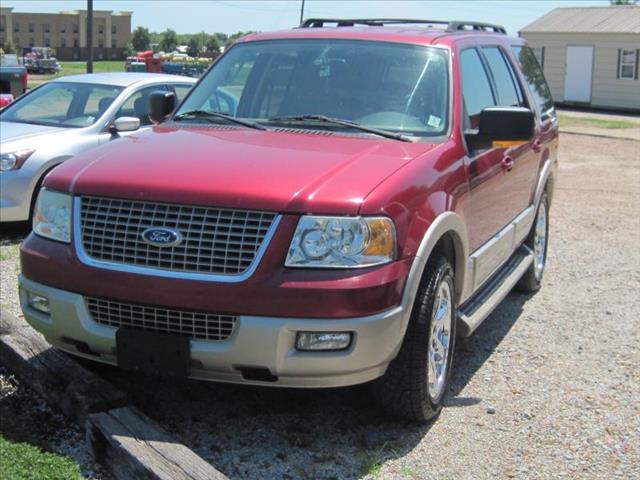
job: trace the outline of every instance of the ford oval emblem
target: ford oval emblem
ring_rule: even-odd
[[[164,227],[152,227],[143,231],[141,235],[145,242],[153,246],[162,248],[165,247],[173,247],[179,245],[183,239],[182,235],[176,230]]]

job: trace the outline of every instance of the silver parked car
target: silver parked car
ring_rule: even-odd
[[[191,78],[171,75],[142,73],[101,73],[62,77],[42,85],[27,93],[1,111],[0,116],[0,222],[27,221],[30,217],[34,194],[45,175],[54,167],[78,153],[151,125],[149,117],[149,96],[153,91],[166,90],[174,92],[179,102],[197,80]]]

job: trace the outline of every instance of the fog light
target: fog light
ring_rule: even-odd
[[[48,298],[28,291],[28,304],[34,309],[46,314],[50,314],[50,306]]]
[[[352,334],[351,332],[298,332],[296,340],[296,349],[302,351],[314,351],[343,350],[348,348],[351,344]]]

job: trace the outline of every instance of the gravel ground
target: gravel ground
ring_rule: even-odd
[[[94,369],[130,393],[136,404],[194,450],[232,478],[394,478],[419,479],[442,478],[640,478],[640,330],[637,315],[640,303],[640,143],[568,134],[561,139],[559,180],[552,210],[548,269],[542,290],[533,296],[512,293],[469,340],[458,342],[452,383],[446,408],[436,422],[420,427],[387,421],[371,405],[366,387],[333,390],[305,391],[247,387],[190,381],[172,382],[124,373],[105,366]],[[14,261],[2,260],[2,304],[17,308],[5,273],[11,270]]]

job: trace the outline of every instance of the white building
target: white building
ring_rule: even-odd
[[[640,81],[639,74],[640,52],[640,6],[607,6],[603,7],[572,7],[555,9],[522,29],[519,33],[534,49],[542,66],[552,94],[557,103],[573,104],[604,108],[640,110]]]

